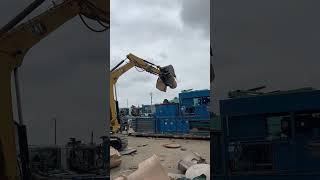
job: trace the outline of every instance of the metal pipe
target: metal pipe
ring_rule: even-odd
[[[15,68],[14,71],[15,87],[16,96],[17,102],[17,106],[18,114],[19,124],[22,125],[23,125],[23,119],[22,110],[21,99],[21,95],[19,83],[19,79],[18,68]]]
[[[26,17],[28,15],[43,3],[46,0],[36,0],[32,3],[20,13],[4,26],[2,27],[0,31],[0,35],[9,31],[10,30]]]
[[[93,138],[94,134],[92,130],[91,135],[91,144],[93,144]]]
[[[27,136],[26,127],[22,124],[24,123],[23,119],[22,110],[21,99],[21,95],[19,83],[19,77],[18,68],[16,68],[15,67],[14,72],[15,90],[17,102],[18,120],[19,118],[18,128],[19,146],[21,157],[20,157],[22,169],[22,173],[23,179],[30,180],[31,178],[29,166],[29,160],[28,147]]]
[[[57,137],[56,135],[57,131],[57,127],[56,129],[57,125],[56,121],[57,121],[55,117],[54,121],[54,125],[55,123],[54,128],[54,142],[56,146],[57,144]]]

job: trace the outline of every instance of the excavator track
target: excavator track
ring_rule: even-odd
[[[124,150],[128,145],[128,140],[126,136],[124,135],[119,134],[115,135],[112,135],[110,138],[110,146],[111,146],[117,150],[120,151]]]

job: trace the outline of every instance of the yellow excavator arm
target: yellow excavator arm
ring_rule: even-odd
[[[115,96],[115,85],[121,75],[122,75],[132,68],[135,67],[140,68],[149,73],[159,76],[157,83],[157,88],[162,91],[165,91],[166,88],[161,88],[168,86],[172,88],[176,88],[176,84],[174,71],[171,65],[170,66],[162,67],[156,65],[152,63],[138,57],[132,54],[128,54],[126,58],[130,61],[124,65],[120,67],[119,67],[124,61],[124,60],[119,63],[116,67],[111,70],[110,89],[110,107],[111,121],[110,126],[113,133],[119,132],[120,128],[120,124],[117,115]]]
[[[84,22],[84,16],[96,21],[107,30],[109,26],[109,0],[64,0],[62,3],[55,5],[41,14],[17,26],[4,30],[0,30],[0,100],[0,159],[3,159],[0,162],[0,179],[18,179],[16,148],[13,117],[11,89],[11,79],[12,71],[21,65],[24,57],[28,51],[30,49],[40,41],[69,20],[78,15],[79,15]]]

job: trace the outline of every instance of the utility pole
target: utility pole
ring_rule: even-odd
[[[129,108],[128,103],[128,98],[127,101],[127,108]]]
[[[92,130],[91,135],[91,144],[93,144],[93,137],[94,135]]]
[[[56,115],[53,116],[54,124],[54,144],[57,145],[57,135],[56,137],[57,129],[57,120]]]

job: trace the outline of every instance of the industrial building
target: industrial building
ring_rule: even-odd
[[[206,89],[204,90],[198,90],[184,91],[179,94],[178,103],[172,102],[157,104],[150,107],[149,110],[153,114],[149,117],[137,117],[133,118],[132,123],[133,128],[135,132],[157,134],[192,134],[205,136],[209,136],[210,116],[209,108],[210,104],[210,91]]]

